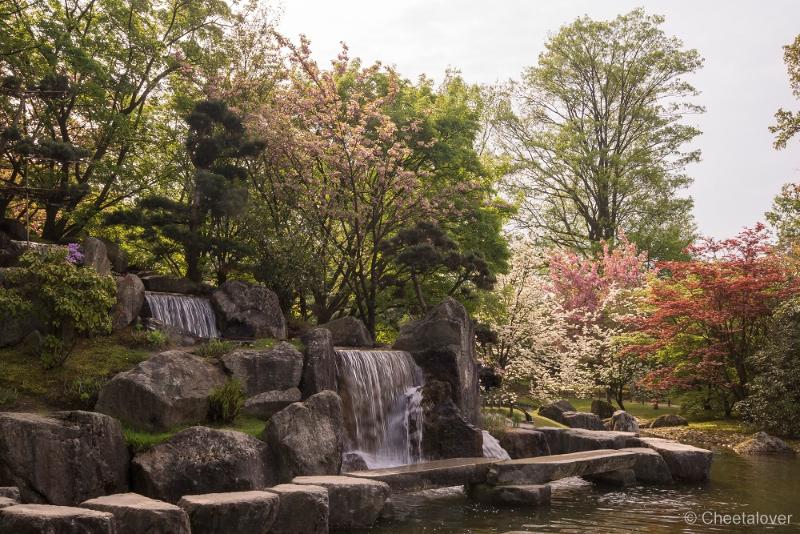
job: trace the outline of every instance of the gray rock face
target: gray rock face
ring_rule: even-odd
[[[238,349],[223,356],[222,361],[226,369],[237,379],[242,383],[248,396],[253,396],[268,391],[298,388],[302,374],[304,360],[302,354],[294,346],[287,342],[281,342],[266,350],[248,349]]]
[[[795,455],[795,450],[782,440],[763,432],[757,432],[747,439],[736,445],[734,449],[737,453],[745,455]]]
[[[547,427],[539,427],[538,431],[544,434],[551,454],[561,454],[606,449],[619,449],[629,446],[630,440],[636,437],[634,433],[607,431],[592,431],[584,429],[570,429]]]
[[[278,481],[286,482],[298,475],[334,475],[340,472],[343,449],[343,435],[344,425],[341,398],[333,391],[325,391],[308,398],[305,402],[292,404],[273,416],[262,437],[267,443],[278,471]]]
[[[293,484],[321,486],[327,489],[329,500],[329,528],[334,529],[348,529],[367,528],[373,525],[380,515],[390,492],[388,485],[382,482],[342,476],[301,476],[294,479]]]
[[[113,514],[116,527],[116,534],[191,534],[188,516],[181,508],[165,502],[151,499],[134,493],[126,493],[95,498],[82,503],[80,507],[103,512],[107,512]]]
[[[271,532],[279,507],[279,496],[275,493],[263,491],[249,491],[243,492],[218,493],[201,495],[186,495],[179,502],[179,506],[184,509],[190,518],[192,534],[226,534],[230,533],[253,534],[260,534]]]
[[[611,417],[611,428],[613,431],[632,432],[638,435],[639,431],[639,427],[636,418],[631,415],[627,412],[623,410],[616,410]]]
[[[367,470],[368,466],[362,455],[356,452],[346,452],[343,456],[341,470],[342,473]]]
[[[607,419],[611,417],[615,411],[613,405],[609,402],[605,400],[599,399],[593,399],[591,405],[590,411],[601,419]]]
[[[116,534],[114,518],[110,513],[102,512],[80,508],[48,505],[22,504],[0,509],[0,532],[19,534]]]
[[[538,410],[539,415],[563,424],[563,412],[576,412],[575,408],[566,400],[559,400],[540,407]]]
[[[329,509],[328,490],[322,486],[290,484],[281,484],[268,489],[280,497],[280,503],[278,509],[278,513],[271,530],[272,534],[327,534],[329,530]]]
[[[605,430],[602,420],[597,415],[586,412],[572,412],[568,411],[562,413],[562,423],[571,428],[577,428],[591,430]]]
[[[499,436],[500,445],[508,452],[509,456],[513,459],[548,455],[550,453],[548,443],[545,435],[541,432],[537,430],[518,428],[509,428]]]
[[[664,459],[659,453],[652,449],[646,448],[623,448],[622,451],[636,452],[637,456],[633,469],[637,481],[646,484],[654,484],[663,485],[673,483],[673,479],[668,467]]]
[[[710,471],[713,455],[711,451],[672,441],[658,438],[639,438],[643,444],[659,453],[664,459],[672,476],[676,481],[689,482],[698,482],[707,480]]]
[[[119,245],[107,239],[101,239],[106,246],[107,256],[111,264],[112,271],[121,274],[127,272],[128,266],[128,258],[126,253],[119,246]]]
[[[218,367],[201,358],[179,351],[169,351],[157,355],[129,370],[118,374],[101,389],[95,410],[113,416],[137,428],[150,431],[165,431],[180,425],[202,422],[206,419],[208,408],[208,396],[213,389],[225,383],[226,376]]]
[[[256,438],[240,432],[199,427],[192,427],[178,433],[169,440],[135,457],[132,462],[132,485],[134,490],[149,497],[175,503],[184,495],[261,489],[273,483],[274,479],[265,444]]]
[[[374,347],[374,342],[366,327],[363,322],[356,318],[351,316],[345,316],[321,325],[320,328],[323,328],[331,332],[333,345],[341,347]]]
[[[193,281],[186,278],[158,275],[151,275],[149,276],[143,276],[141,279],[147,291],[166,293],[172,293],[198,295],[208,294],[211,289],[207,286]]]
[[[315,328],[302,335],[301,340],[305,347],[304,364],[300,387],[304,399],[325,390],[337,391],[336,360],[332,335],[329,329],[323,328]]]
[[[297,388],[291,388],[286,390],[267,391],[254,396],[247,399],[242,409],[244,414],[266,420],[270,418],[276,413],[293,403],[301,401],[301,391]]]
[[[550,503],[551,498],[551,490],[550,485],[514,485],[494,486],[486,484],[476,484],[467,487],[467,493],[470,498],[479,502],[500,506],[537,506]]]
[[[410,352],[418,366],[424,370],[427,382],[434,380],[448,382],[451,386],[451,395],[454,402],[469,423],[478,424],[480,402],[478,374],[479,367],[475,359],[475,335],[474,326],[464,307],[453,298],[448,298],[431,310],[425,318],[402,326],[399,337],[393,348]]]
[[[435,460],[451,458],[478,457],[483,457],[483,434],[480,430],[468,422],[452,400],[451,387],[448,382],[436,381],[428,381],[422,389],[423,426],[421,447],[423,457],[429,460]]]
[[[115,330],[119,330],[130,325],[138,318],[145,300],[145,292],[144,285],[137,275],[132,274],[128,274],[117,278],[117,301],[111,311],[113,328]]]
[[[56,413],[50,416],[25,413],[0,413],[0,484],[18,486],[23,502],[73,505],[93,497],[127,490],[129,457],[120,423],[108,416],[91,412],[74,411]]]
[[[683,426],[688,426],[688,421],[684,418],[675,414],[666,414],[661,416],[660,416],[653,421],[650,426],[652,428],[666,427]]]
[[[226,281],[218,290],[214,291],[211,297],[211,302],[217,314],[222,326],[221,330],[224,337],[243,339],[273,337],[279,339],[287,339],[287,326],[276,294],[263,286],[252,285],[242,281]]]
[[[92,268],[102,275],[107,275],[111,274],[111,263],[108,257],[106,246],[101,240],[90,237],[83,242],[82,247],[84,258],[84,265]]]
[[[5,487],[0,487],[0,497],[10,499],[14,501],[21,502],[21,496],[19,488],[12,486],[7,486]]]
[[[13,317],[4,317],[2,327],[0,327],[0,347],[14,346],[18,344],[35,331],[43,329],[45,325],[43,325],[41,320],[32,313],[24,313]]]

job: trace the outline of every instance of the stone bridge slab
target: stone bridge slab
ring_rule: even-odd
[[[637,459],[637,453],[629,451],[607,450],[597,450],[592,451],[496,462],[490,466],[487,476],[487,482],[495,485],[540,484],[568,477],[600,474],[623,469],[631,469],[635,466]]]
[[[485,481],[490,467],[501,460],[491,458],[455,458],[389,468],[350,472],[346,476],[375,480],[387,483],[391,488],[393,492],[407,492],[418,491],[430,488],[455,486],[481,483]]]

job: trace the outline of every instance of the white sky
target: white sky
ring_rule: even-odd
[[[688,168],[695,181],[688,193],[695,199],[695,215],[701,234],[724,238],[761,219],[783,182],[800,182],[800,140],[794,139],[789,148],[777,152],[772,146],[773,136],[767,129],[777,108],[800,109],[790,90],[781,47],[791,42],[800,31],[800,0],[500,0],[490,1],[464,0],[282,0],[283,14],[279,29],[292,39],[304,32],[311,40],[315,58],[326,62],[338,53],[341,40],[348,44],[352,55],[369,62],[376,60],[396,66],[403,76],[413,79],[423,73],[438,80],[448,66],[458,68],[469,82],[492,83],[519,76],[524,66],[534,65],[548,35],[585,13],[596,19],[607,19],[641,6],[649,13],[666,16],[665,31],[682,39],[687,47],[696,48],[706,60],[704,68],[689,80],[703,93],[696,101],[708,109],[703,116],[690,118],[704,133],[696,143],[703,151],[703,161]]]

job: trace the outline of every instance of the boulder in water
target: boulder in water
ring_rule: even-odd
[[[292,404],[272,416],[262,438],[268,445],[278,471],[278,480],[286,483],[299,475],[335,475],[340,472],[343,449],[343,429],[344,425],[341,399],[334,391],[324,391],[308,398],[305,402]]]
[[[576,412],[566,411],[561,414],[562,419],[562,423],[571,428],[577,428],[589,430],[605,430],[602,420],[597,415],[586,412]]]
[[[110,513],[114,516],[117,534],[190,534],[189,518],[182,509],[174,505],[133,493],[126,493],[100,497],[86,501],[79,506],[83,508]]]
[[[688,426],[688,421],[684,418],[676,414],[665,414],[657,418],[651,423],[650,428],[670,427],[681,426]]]
[[[325,328],[314,328],[304,334],[301,338],[304,348],[304,362],[300,387],[304,399],[325,390],[337,391],[336,362],[336,357],[331,331]]]
[[[639,427],[636,418],[631,415],[627,412],[623,410],[616,410],[611,417],[611,431],[632,432],[638,435],[639,433]]]
[[[638,447],[640,448],[624,448],[619,450],[638,453],[633,469],[637,481],[646,484],[656,484],[661,485],[673,483],[673,479],[669,469],[663,457],[655,450],[648,448]]]
[[[425,384],[422,389],[423,426],[421,447],[423,457],[428,460],[436,460],[450,458],[483,457],[483,436],[482,431],[469,423],[452,400],[449,383],[435,380]]]
[[[363,322],[356,318],[351,316],[345,316],[319,326],[331,332],[333,345],[341,347],[347,347],[366,348],[373,347],[374,343],[370,334]]]
[[[711,451],[665,439],[657,438],[649,438],[641,437],[640,442],[659,453],[665,461],[674,480],[685,482],[701,482],[708,479],[713,456]]]
[[[284,390],[267,391],[246,399],[242,412],[247,415],[261,419],[266,420],[272,417],[276,413],[293,403],[301,401],[301,392],[297,387]]]
[[[547,418],[559,423],[564,424],[563,419],[563,414],[566,412],[574,412],[577,410],[567,401],[562,399],[545,405],[540,407],[538,410],[539,415]]]
[[[615,410],[612,404],[606,400],[598,399],[592,400],[591,407],[590,411],[601,419],[606,419],[610,418],[614,414]]]
[[[277,516],[270,531],[275,534],[327,534],[329,530],[329,502],[327,489],[321,486],[306,484],[281,484],[268,489],[268,491],[278,494],[280,498]]]
[[[275,482],[265,443],[243,432],[202,427],[191,427],[176,434],[168,440],[133,458],[132,465],[132,484],[135,491],[153,498],[176,504],[184,495],[263,489]]]
[[[280,499],[277,494],[265,491],[246,491],[184,496],[179,502],[179,506],[184,509],[190,518],[192,534],[262,533],[273,532],[272,527],[279,509]]]
[[[479,416],[480,399],[479,395],[478,366],[475,356],[475,332],[474,325],[465,308],[453,298],[449,297],[434,308],[422,319],[402,326],[394,348],[410,352],[417,364],[425,373],[426,381],[444,381],[451,385],[451,397],[465,419],[472,424],[477,424]]]
[[[757,432],[747,439],[734,446],[734,450],[738,453],[744,455],[795,455],[795,450],[782,440],[763,432]]]
[[[128,274],[117,278],[117,301],[111,311],[113,330],[119,330],[130,325],[138,319],[145,299],[145,289],[143,284],[139,277],[133,274]]]
[[[92,268],[102,275],[111,275],[111,263],[108,257],[106,246],[100,239],[89,237],[82,243],[82,249],[84,256],[84,265]]]
[[[35,504],[21,504],[5,508],[0,511],[0,532],[19,534],[117,534],[114,521],[114,516],[110,513],[74,507]]]
[[[238,349],[223,356],[222,361],[226,369],[237,379],[242,383],[248,396],[257,395],[264,392],[276,390],[285,390],[299,386],[303,369],[304,357],[291,343],[282,341],[267,349]]]
[[[390,494],[389,486],[383,482],[344,476],[301,476],[294,479],[293,484],[321,486],[327,489],[329,501],[329,529],[334,530],[342,530],[368,528],[372,526],[379,517]]]
[[[57,413],[47,416],[28,413],[0,413],[0,482],[12,484],[18,488],[24,502],[74,505],[90,498],[127,490],[129,457],[120,423],[108,416],[91,412],[74,411]]]
[[[537,430],[521,428],[507,428],[499,436],[500,445],[506,450],[512,459],[516,459],[541,456],[549,455],[549,448],[546,437],[543,432]]]
[[[222,370],[205,360],[181,351],[168,351],[159,354],[139,364],[131,370],[117,374],[101,389],[95,410],[115,417],[139,429],[150,431],[165,431],[182,425],[206,421],[208,409],[208,397],[213,389],[224,384],[226,378]]]
[[[211,302],[217,313],[224,337],[242,339],[269,338],[287,339],[287,325],[276,294],[265,287],[251,284],[241,281],[227,281],[211,295]]]

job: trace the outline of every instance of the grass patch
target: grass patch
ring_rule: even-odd
[[[248,343],[248,347],[259,350],[266,350],[271,348],[277,344],[280,340],[273,338],[260,338]],[[305,347],[301,340],[298,338],[284,340],[294,346],[298,351],[303,352]]]
[[[233,342],[216,339],[212,339],[207,342],[200,345],[194,349],[193,353],[198,356],[205,358],[217,359],[231,351],[239,345]]]
[[[157,445],[167,441],[180,431],[184,430],[193,425],[186,425],[163,432],[151,432],[136,430],[132,428],[125,426],[123,430],[125,439],[132,452],[137,453],[144,452]],[[208,424],[200,424],[197,426],[207,426],[211,428],[226,429],[238,431],[260,439],[263,432],[266,426],[266,422],[256,418],[244,416],[240,416],[231,424],[224,425]]]

